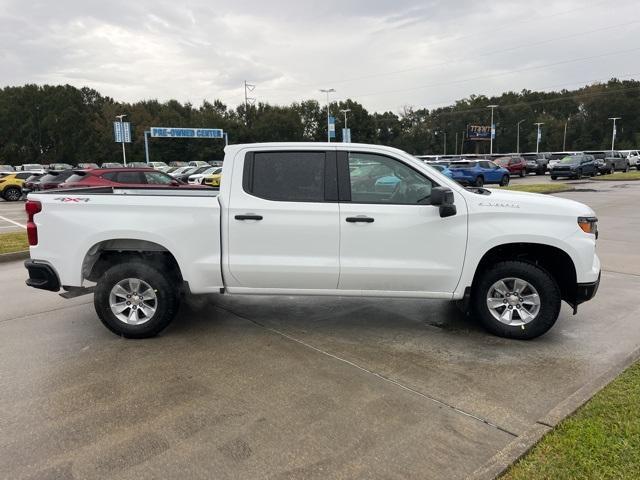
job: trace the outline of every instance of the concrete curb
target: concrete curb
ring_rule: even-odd
[[[0,264],[3,263],[19,260],[24,260],[29,258],[29,252],[27,249],[26,251],[12,252],[10,253],[0,254]]]
[[[620,359],[614,366],[598,377],[583,386],[553,408],[528,429],[493,456],[481,467],[468,476],[466,480],[492,480],[503,474],[506,470],[523,456],[541,440],[543,436],[552,431],[554,427],[564,419],[573,413],[613,380],[623,371],[640,359],[640,347]]]

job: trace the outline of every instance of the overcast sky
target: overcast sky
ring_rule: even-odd
[[[252,95],[260,101],[284,104],[309,98],[325,101],[319,88],[336,88],[332,99],[352,98],[371,110],[399,112],[404,105],[433,107],[446,105],[472,94],[494,94],[509,90],[546,90],[575,87],[614,76],[621,78],[640,78],[640,11],[637,0],[480,1],[394,0],[315,1],[115,0],[0,0],[0,86],[29,83],[87,85],[118,100],[131,101],[154,98],[190,101],[195,104],[218,98],[233,107],[244,100],[244,80],[257,85]]]

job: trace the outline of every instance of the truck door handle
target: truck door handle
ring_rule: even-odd
[[[350,223],[360,223],[358,222],[367,223],[372,223],[374,222],[374,218],[369,217],[365,216],[358,216],[356,217],[348,217],[347,216],[346,221]]]
[[[249,214],[245,214],[243,215],[236,215],[235,218],[237,220],[242,220],[240,221],[249,220],[261,220],[264,218],[260,215]]]

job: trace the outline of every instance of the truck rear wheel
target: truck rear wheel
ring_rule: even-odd
[[[171,285],[168,275],[155,265],[139,261],[116,264],[109,268],[97,283],[94,298],[95,309],[102,323],[115,334],[128,338],[144,338],[153,337],[169,325],[177,313],[179,302],[179,296],[178,289]]]
[[[545,333],[555,324],[559,314],[561,305],[561,294],[556,281],[544,270],[534,264],[518,261],[503,261],[495,264],[481,275],[474,287],[471,302],[473,312],[487,330],[498,336],[517,339],[533,339]]]

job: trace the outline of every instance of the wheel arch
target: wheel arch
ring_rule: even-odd
[[[560,288],[562,299],[574,307],[576,302],[577,292],[577,275],[575,265],[570,255],[565,251],[555,246],[537,243],[515,242],[495,246],[488,250],[482,257],[476,267],[471,286],[473,290],[482,272],[494,264],[506,260],[518,260],[534,264],[543,269],[552,276]]]
[[[107,269],[116,264],[134,260],[143,260],[166,270],[175,278],[181,281],[184,279],[178,262],[170,250],[158,243],[151,241],[132,238],[117,238],[97,242],[86,252],[82,264],[82,278],[91,281],[96,281]]]

